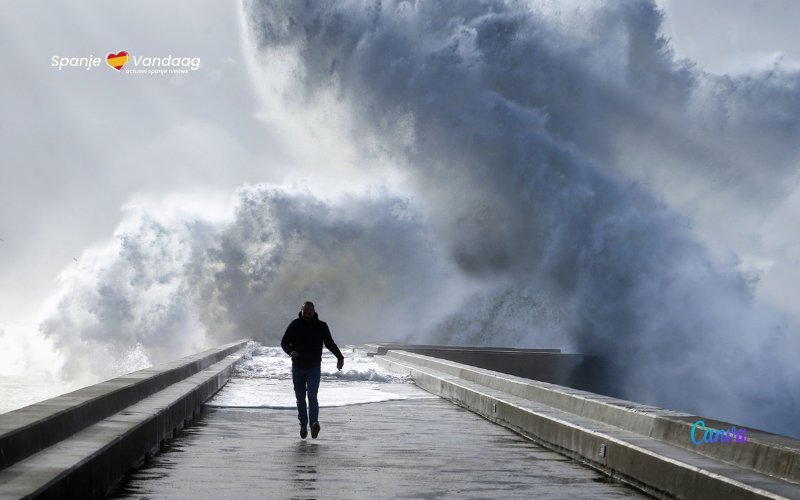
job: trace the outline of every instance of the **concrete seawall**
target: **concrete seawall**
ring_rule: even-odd
[[[21,498],[102,498],[124,475],[127,470],[158,449],[162,441],[170,437],[199,411],[202,404],[227,382],[234,364],[244,354],[247,340],[241,340],[159,366],[139,371],[1,415],[0,422],[0,499]]]
[[[400,350],[452,361],[521,377],[609,395],[616,395],[614,378],[610,368],[602,359],[595,356],[576,354],[562,354],[559,349],[539,349],[429,345],[408,345],[391,343],[365,344],[359,348],[363,354],[385,354],[392,350]]]
[[[661,498],[800,498],[800,441],[783,436],[748,429],[748,443],[709,443],[696,447],[690,440],[691,425],[699,419],[714,429],[728,429],[734,425],[688,414],[622,400],[567,387],[511,375],[421,354],[401,351],[398,345],[374,357],[380,365],[412,376],[418,386],[470,410],[494,422],[512,429],[538,442]],[[534,364],[540,356],[533,352],[527,359]],[[473,349],[472,357],[479,356]]]

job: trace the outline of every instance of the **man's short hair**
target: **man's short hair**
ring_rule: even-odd
[[[315,310],[315,307],[313,302],[309,301],[305,301],[301,306],[301,311],[302,309],[302,308],[308,305],[311,306],[312,309]]]

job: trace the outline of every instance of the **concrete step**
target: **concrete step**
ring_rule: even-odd
[[[86,427],[82,430],[0,471],[0,499],[5,500],[24,498],[104,498],[107,493],[124,475],[129,468],[141,462],[146,455],[157,451],[162,441],[172,437],[173,433],[199,412],[203,403],[226,383],[234,365],[246,350],[240,350],[203,370],[145,398],[123,410]]]
[[[538,442],[630,483],[655,496],[667,498],[800,498],[800,485],[793,480],[798,449],[797,440],[754,431],[755,442],[708,445],[704,455],[694,450],[689,438],[690,420],[698,417],[517,377],[412,353],[390,351],[384,356],[376,356],[376,361],[383,366],[410,375],[420,387],[450,400],[492,421],[510,428]],[[732,463],[707,455],[713,453],[728,454],[762,469]],[[763,468],[773,467],[774,475],[768,475]]]
[[[141,370],[84,388],[38,403],[0,415],[0,470],[34,453],[54,444],[89,425],[120,411],[132,404],[202,370],[223,359],[230,354],[240,350],[247,344],[247,340],[240,340],[154,367]]]

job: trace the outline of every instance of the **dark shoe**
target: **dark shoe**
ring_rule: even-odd
[[[307,427],[304,425],[302,425],[300,431],[300,436],[303,440],[304,439],[306,438],[308,433],[307,431]]]
[[[315,439],[316,439],[320,431],[320,426],[318,422],[314,422],[311,427],[311,437]]]

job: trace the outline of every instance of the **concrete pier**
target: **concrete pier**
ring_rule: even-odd
[[[641,493],[579,463],[542,447],[451,403],[411,386],[406,386],[413,399],[321,409],[322,430],[318,439],[300,439],[295,411],[263,409],[209,409],[146,467],[131,475],[129,481],[111,498],[234,499],[290,498],[369,499],[422,498],[587,499],[644,498]]]
[[[140,371],[0,416],[0,500],[22,498],[104,498],[115,484],[115,498],[262,498],[266,497],[329,498],[607,498],[636,497],[724,499],[779,498],[800,499],[800,440],[748,429],[748,443],[693,445],[690,438],[692,424],[702,417],[617,399],[544,380],[575,381],[574,373],[591,374],[591,364],[550,350],[426,346],[372,345],[356,347],[358,353],[372,354],[379,365],[412,377],[415,384],[386,384],[405,394],[408,399],[322,409],[320,440],[300,439],[294,411],[274,409],[204,408],[203,404],[229,379],[234,365],[244,353],[246,341],[239,341],[151,369]],[[736,424],[704,419],[707,427],[726,429]],[[541,379],[521,377],[502,370],[539,375]],[[120,484],[126,472],[145,464]]]

